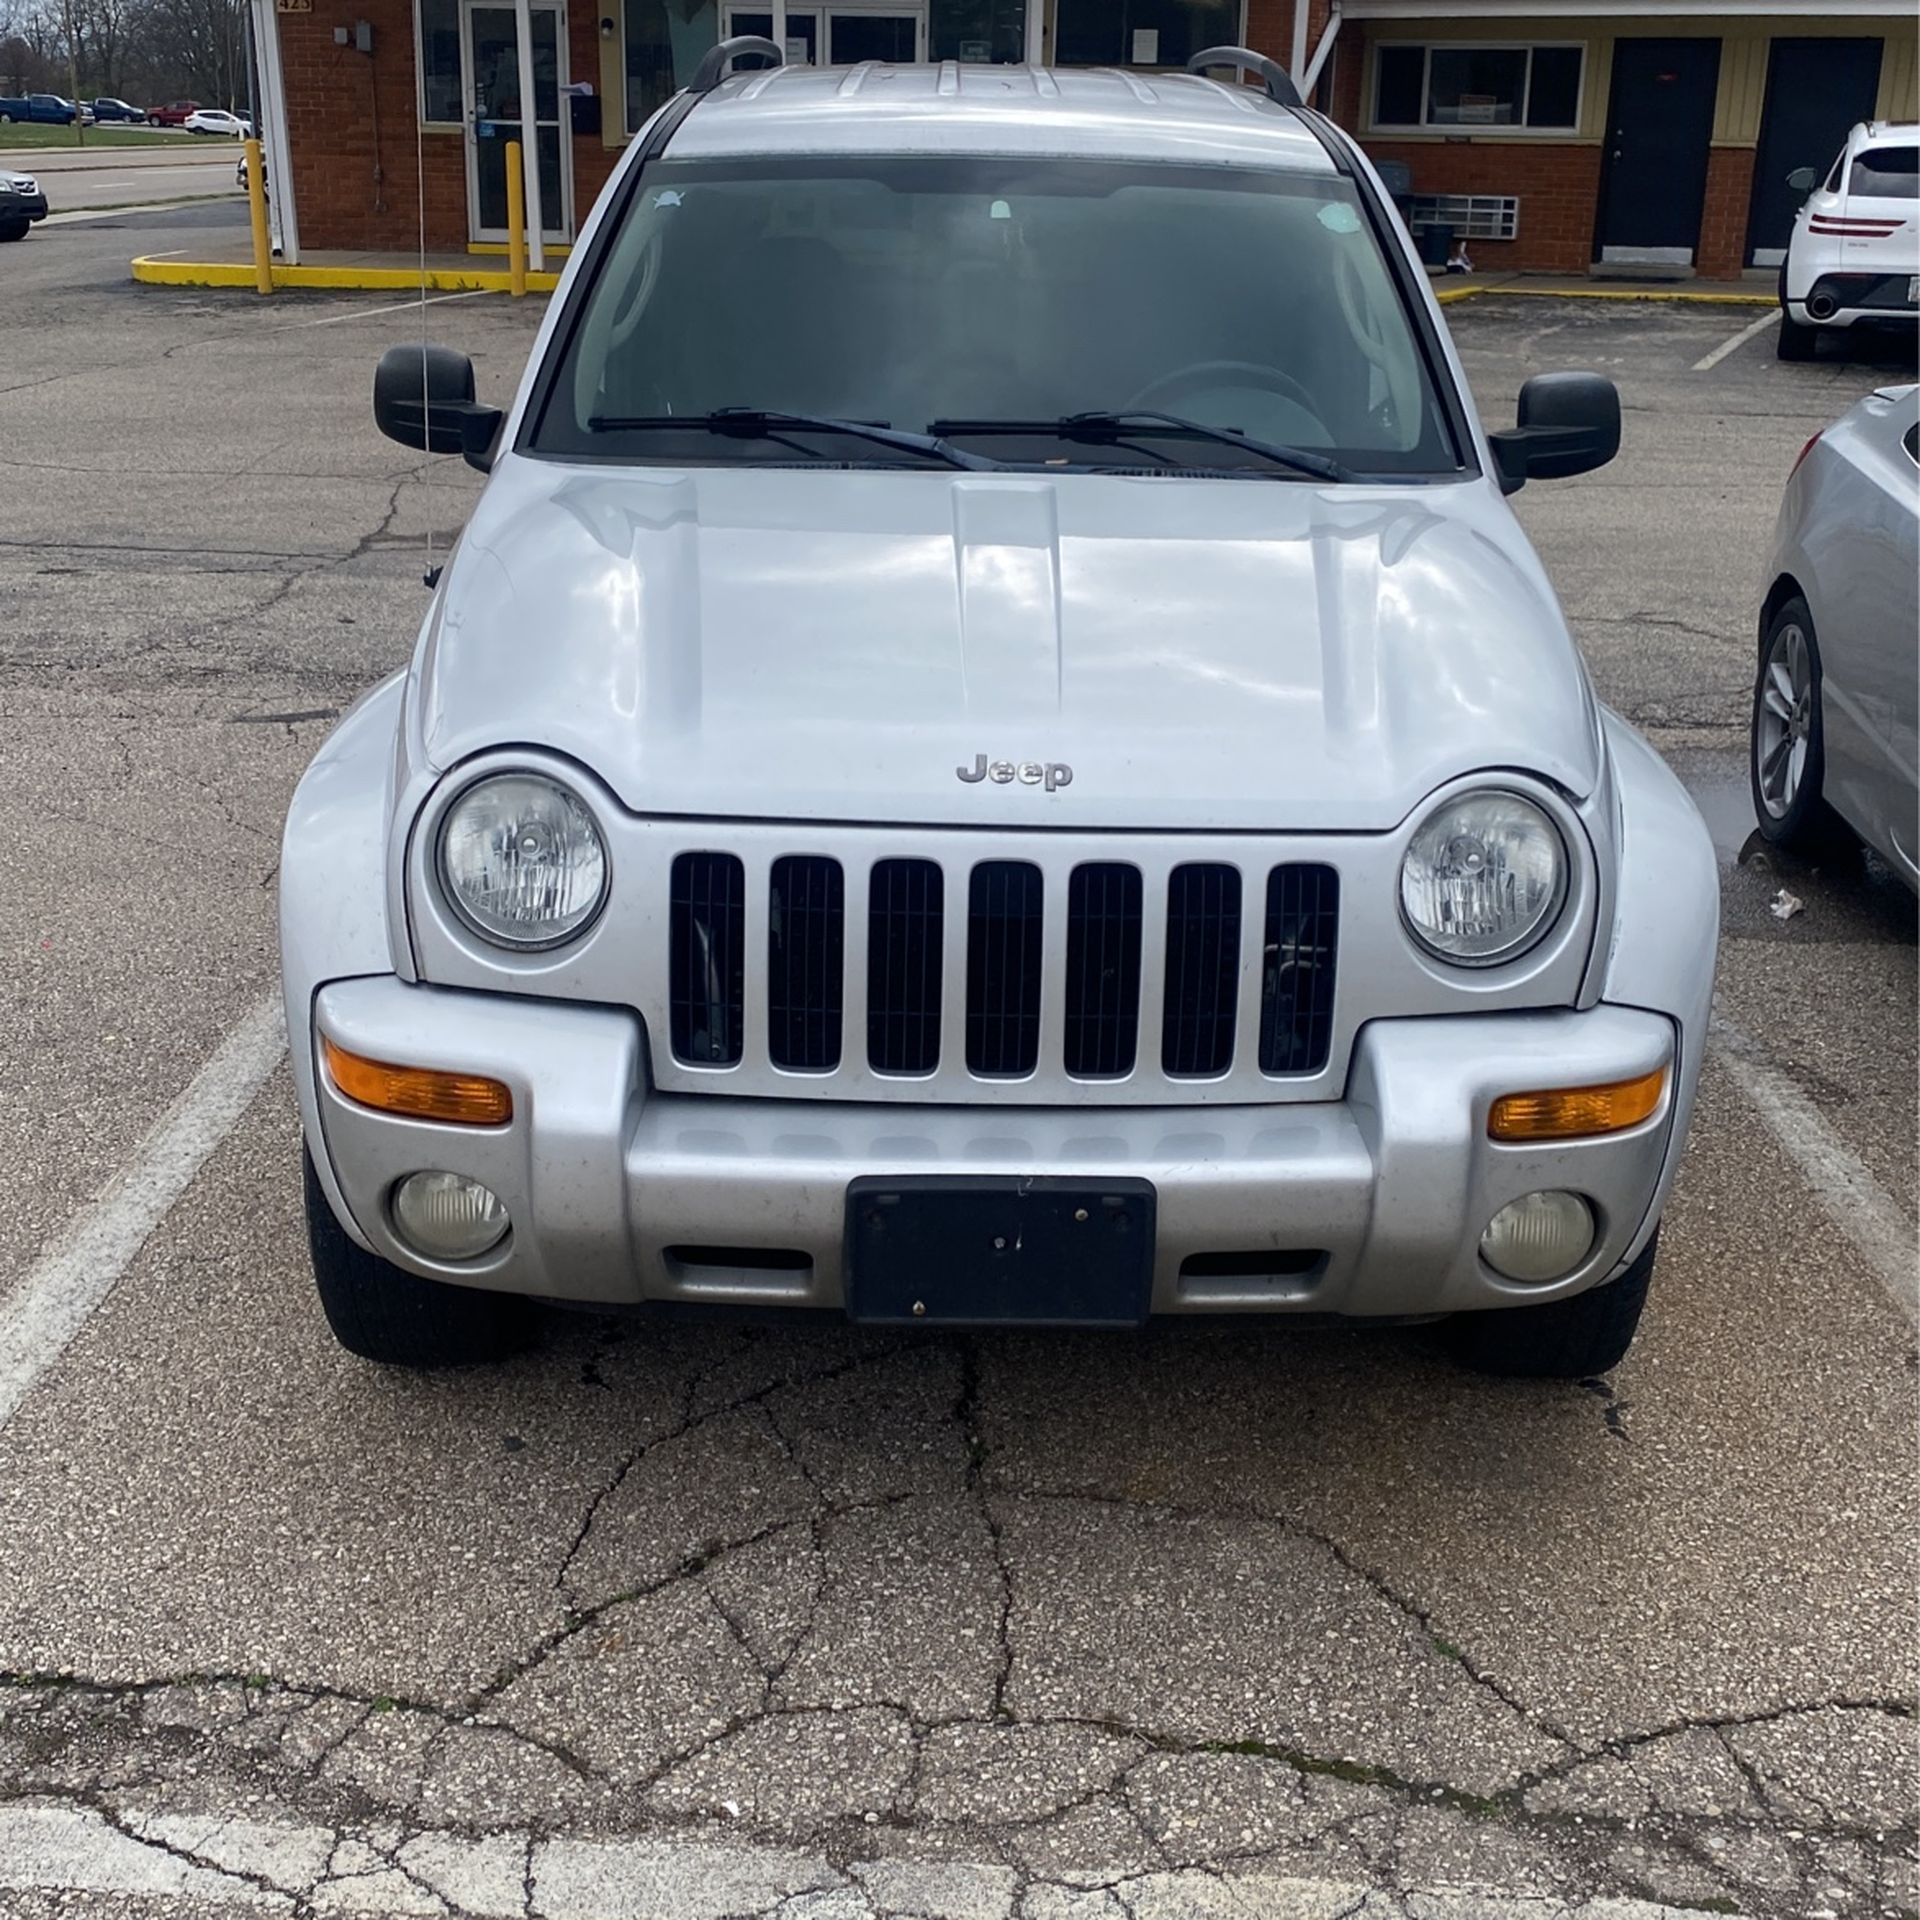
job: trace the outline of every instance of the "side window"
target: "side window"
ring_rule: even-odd
[[[1839,192],[1846,159],[1846,154],[1844,148],[1836,157],[1825,181],[1823,190],[1830,193]]]
[[[1920,467],[1920,422],[1908,429],[1902,440],[1902,444],[1911,459]]]
[[[1920,197],[1920,147],[1887,147],[1866,148],[1854,156],[1848,193],[1854,197],[1909,200]]]

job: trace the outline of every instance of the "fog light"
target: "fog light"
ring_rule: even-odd
[[[1543,1283],[1561,1278],[1580,1264],[1591,1250],[1594,1234],[1593,1212],[1585,1199],[1568,1191],[1531,1192],[1499,1209],[1481,1237],[1480,1252],[1488,1265],[1507,1278],[1524,1283]]]
[[[447,1171],[429,1171],[411,1174],[393,1191],[392,1210],[395,1226],[408,1245],[427,1258],[446,1261],[471,1260],[496,1246],[507,1230],[510,1218],[503,1202],[485,1185]]]

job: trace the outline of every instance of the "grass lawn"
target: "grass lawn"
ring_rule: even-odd
[[[13,123],[0,126],[0,152],[25,149],[157,145],[171,144],[197,147],[215,144],[206,136],[197,136],[164,129],[135,128],[122,125],[95,126],[83,129],[36,123]]]

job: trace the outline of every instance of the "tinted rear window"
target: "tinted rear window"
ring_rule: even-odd
[[[1865,198],[1906,199],[1920,198],[1920,146],[1869,148],[1854,157],[1849,188],[1851,194]]]

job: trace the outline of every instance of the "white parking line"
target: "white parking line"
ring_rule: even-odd
[[[132,1813],[113,1826],[94,1808],[42,1803],[0,1808],[0,1891],[132,1895],[191,1901],[194,1913],[314,1913],[332,1917],[456,1911],[475,1920],[523,1920],[532,1911],[550,1920],[698,1920],[804,1911],[820,1920],[869,1920],[878,1912],[969,1916],[971,1920],[1008,1920],[1025,1906],[1012,1868],[962,1861],[867,1860],[841,1867],[815,1851],[674,1839],[579,1839],[506,1830],[474,1838],[451,1832],[423,1832],[374,1846],[325,1826],[210,1814]],[[1319,1920],[1360,1910],[1372,1890],[1360,1882],[1314,1880],[1253,1870],[1230,1878],[1200,1867],[1146,1872],[1094,1868],[1070,1876],[1126,1889],[1130,1911],[1178,1914],[1185,1920]],[[1630,1897],[1553,1897],[1459,1883],[1406,1890],[1393,1901],[1430,1920],[1539,1920],[1549,1909],[1560,1920],[1689,1920],[1694,1911]]]
[[[0,1429],[5,1427],[27,1394],[55,1362],[110,1291],[151,1233],[245,1110],[285,1051],[282,1005],[276,992],[253,1006],[144,1139],[130,1161],[67,1228],[0,1304]]]
[[[1766,1062],[1745,1034],[1716,1016],[1711,1027],[1719,1059],[1780,1146],[1796,1164],[1817,1204],[1868,1264],[1908,1320],[1920,1326],[1920,1246],[1900,1207],[1838,1136],[1793,1081]]]
[[[415,311],[423,306],[482,297],[494,290],[482,288],[414,299],[370,309],[363,309],[290,323],[269,330],[284,331],[340,324],[398,313]]]
[[[1710,370],[1743,345],[1777,322],[1778,313],[1770,309],[1758,318],[1737,332],[1695,363],[1691,370],[1696,371]]]

